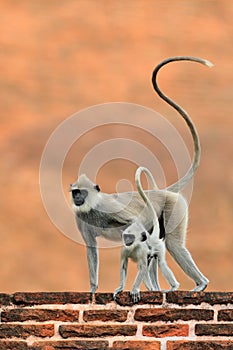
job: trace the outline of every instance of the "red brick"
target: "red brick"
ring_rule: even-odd
[[[64,349],[71,350],[101,350],[105,350],[109,349],[109,346],[108,341],[93,341],[75,340],[72,340],[68,341],[44,341],[36,342],[31,346],[27,348],[30,350],[59,350],[57,349],[64,350]]]
[[[28,292],[24,293],[22,292],[18,292],[14,294],[12,300],[14,304],[19,305],[31,305],[52,304],[88,304],[90,301],[90,293],[67,292]]]
[[[158,326],[154,325],[149,325],[143,326],[142,333],[144,336],[155,337],[163,337],[182,336],[188,336],[189,332],[189,326],[187,325],[182,325],[178,324],[172,325],[174,324],[170,324],[168,325],[162,325]]]
[[[45,337],[50,337],[54,335],[54,327],[52,324],[36,325],[26,325],[12,324],[6,323],[4,324],[0,324],[0,338],[8,338],[15,337],[24,339],[30,336]]]
[[[233,303],[233,296],[232,292],[205,292],[203,296],[203,300],[202,301],[211,305],[220,304],[224,304]]]
[[[127,310],[90,310],[84,312],[83,317],[84,321],[88,322],[91,321],[101,321],[105,322],[109,321],[116,322],[122,322],[126,321],[128,312]]]
[[[233,336],[233,323],[226,323],[224,324],[196,324],[195,327],[195,334],[197,335],[201,335],[220,336]]]
[[[134,319],[138,321],[152,322],[159,321],[171,321],[182,320],[186,321],[194,319],[197,320],[212,320],[214,315],[214,311],[212,310],[194,309],[164,309],[166,308],[160,309],[155,308],[151,309],[145,309],[141,308],[143,309],[136,309]]]
[[[10,309],[12,310],[7,310],[1,313],[1,321],[4,322],[22,322],[30,320],[41,322],[52,320],[58,321],[62,321],[67,322],[65,321],[77,322],[79,318],[79,311],[73,310],[62,310],[58,309],[54,310],[40,309]]]
[[[60,335],[64,338],[73,337],[84,337],[84,336],[88,338],[92,337],[111,336],[121,335],[124,336],[133,336],[135,335],[137,330],[137,326],[135,325],[115,325],[108,324],[110,325],[94,325],[96,326],[88,325],[62,325],[59,327],[59,331]]]
[[[151,292],[147,291],[145,292],[141,292],[140,294],[141,298],[139,302],[137,304],[141,305],[148,304],[162,304],[163,302],[163,293],[161,292]],[[123,292],[118,294],[115,301],[120,305],[123,306],[130,306],[134,305],[132,298],[129,292]]]
[[[225,304],[232,303],[233,301],[232,293],[230,292],[200,292],[180,291],[176,291],[174,292],[170,292],[166,293],[166,301],[169,303],[173,303],[181,305],[200,304],[203,302],[208,303],[212,305],[217,304]]]
[[[167,344],[167,350],[232,350],[233,348],[233,342],[231,341],[168,341]]]
[[[96,293],[95,296],[95,302],[96,304],[100,304],[105,305],[113,301],[113,294],[111,293]]]
[[[224,310],[220,310],[218,313],[218,321],[233,321],[233,310],[231,309],[227,310],[228,309]]]
[[[116,349],[133,350],[160,350],[160,342],[156,341],[116,341],[114,342],[113,343],[113,348],[111,349]]]
[[[0,350],[28,350],[27,343],[23,341],[12,341],[4,340],[0,340]]]
[[[187,304],[200,304],[204,294],[204,292],[199,292],[181,291],[176,291],[174,292],[170,292],[166,293],[166,302],[171,303],[180,304],[178,305]]]
[[[11,296],[9,294],[1,293],[0,294],[0,306],[3,305],[3,306],[10,305],[11,301]]]

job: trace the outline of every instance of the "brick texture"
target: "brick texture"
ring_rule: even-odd
[[[0,293],[0,306],[5,305],[9,305],[11,300],[11,299],[10,295],[2,293]]]
[[[173,321],[180,320],[186,321],[194,319],[195,320],[203,320],[207,321],[213,319],[214,314],[214,310],[192,309],[166,309],[160,308],[162,309],[137,309],[135,313],[135,320],[140,321],[148,322],[163,321],[169,322]]]
[[[63,292],[49,293],[45,292],[31,293],[30,292],[26,293],[19,292],[14,294],[13,293],[12,299],[13,303],[17,305],[30,305],[53,304],[70,304],[68,303],[76,304],[74,303],[81,304],[86,304],[90,302],[90,293],[85,293]]]
[[[228,323],[226,324],[197,324],[195,327],[195,334],[203,336],[203,335],[210,336],[233,336],[233,324]]]
[[[176,291],[178,292],[167,293],[167,294],[166,298],[169,303],[175,303],[181,305],[188,305],[193,304],[197,305],[203,303],[203,302],[207,303],[211,305],[220,304],[225,304],[232,303],[232,293],[228,292],[221,292],[217,293],[211,292],[194,292],[180,291]]]
[[[160,342],[156,341],[115,341],[113,344],[113,348],[111,349],[116,349],[133,350],[160,350]]]
[[[163,300],[163,294],[160,292],[141,292],[140,295],[140,300],[138,304],[142,305],[145,304],[162,304]],[[116,300],[117,303],[122,306],[131,306],[134,304],[130,295],[130,293],[123,292],[118,294]]]
[[[118,335],[123,336],[132,336],[136,335],[137,327],[136,325],[123,325],[125,326],[114,325],[108,324],[110,325],[97,325],[93,326],[87,325],[63,325],[59,327],[59,332],[63,338],[76,337],[86,337],[88,338],[93,337],[114,336]]]
[[[142,334],[145,336],[154,337],[164,337],[183,336],[188,336],[189,330],[189,326],[187,325],[182,325],[174,324],[176,325],[169,324],[171,325],[165,325],[153,326],[151,325],[143,326]]]
[[[233,341],[229,341],[225,340],[227,341],[174,341],[168,341],[167,346],[167,350],[232,350],[233,348]]]
[[[90,293],[62,292],[15,293],[12,295],[2,294],[2,303],[0,307],[0,350],[62,350],[66,349],[101,350],[121,349],[130,350],[210,350],[233,349],[233,293],[216,293],[204,292],[198,293],[178,291],[177,292],[161,293],[143,292],[139,303],[133,305],[128,292],[120,293],[117,302],[113,300],[113,295],[109,293],[96,293],[95,298],[95,303],[90,302]]]
[[[7,350],[5,349],[14,350],[27,350],[28,348],[27,343],[23,341],[12,341],[4,340],[0,340],[0,350]]]
[[[33,320],[33,321],[42,322],[52,320],[61,321],[65,322],[68,321],[73,322],[77,322],[79,317],[79,311],[69,310],[64,310],[56,309],[52,310],[44,309],[10,309],[12,310],[3,311],[1,317],[1,321],[4,322],[21,322]]]
[[[109,349],[109,345],[108,341],[100,341],[102,340],[97,341],[85,340],[86,341],[80,340],[72,340],[68,341],[47,341],[41,342],[43,341],[36,342],[27,349],[34,350],[55,350],[60,349],[60,350],[64,349],[73,350],[79,349],[77,350],[96,350],[98,349],[105,350]]]
[[[11,338],[15,337],[24,339],[30,336],[43,337],[52,337],[54,334],[54,327],[52,324],[38,325],[27,325],[11,324],[7,323],[5,324],[1,324],[0,327],[0,338]]]
[[[218,314],[218,320],[221,321],[233,321],[233,309],[229,310],[220,310]]]
[[[128,311],[126,310],[93,310],[89,311],[85,311],[83,315],[83,320],[87,322],[92,321],[101,321],[106,322],[108,321],[122,322],[126,321],[128,313]]]

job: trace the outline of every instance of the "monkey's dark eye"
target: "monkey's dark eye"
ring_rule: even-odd
[[[80,194],[81,191],[79,189],[75,189],[71,191],[72,193],[73,198],[74,197],[79,194]]]
[[[142,232],[141,235],[141,240],[142,242],[147,240],[147,236],[146,232]]]
[[[95,185],[94,189],[95,188],[99,193],[100,189],[99,185]]]

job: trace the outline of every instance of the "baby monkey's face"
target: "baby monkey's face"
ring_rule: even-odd
[[[123,243],[126,248],[132,248],[138,244],[147,240],[148,236],[148,234],[145,230],[144,226],[139,222],[134,222],[122,232],[122,237]]]

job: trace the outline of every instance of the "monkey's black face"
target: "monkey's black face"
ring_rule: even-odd
[[[135,239],[135,235],[131,234],[123,234],[123,238],[125,246],[130,246],[134,243]]]
[[[85,200],[88,194],[88,191],[84,189],[75,189],[71,191],[73,200],[75,205],[78,206],[80,206],[84,204],[85,202]]]

